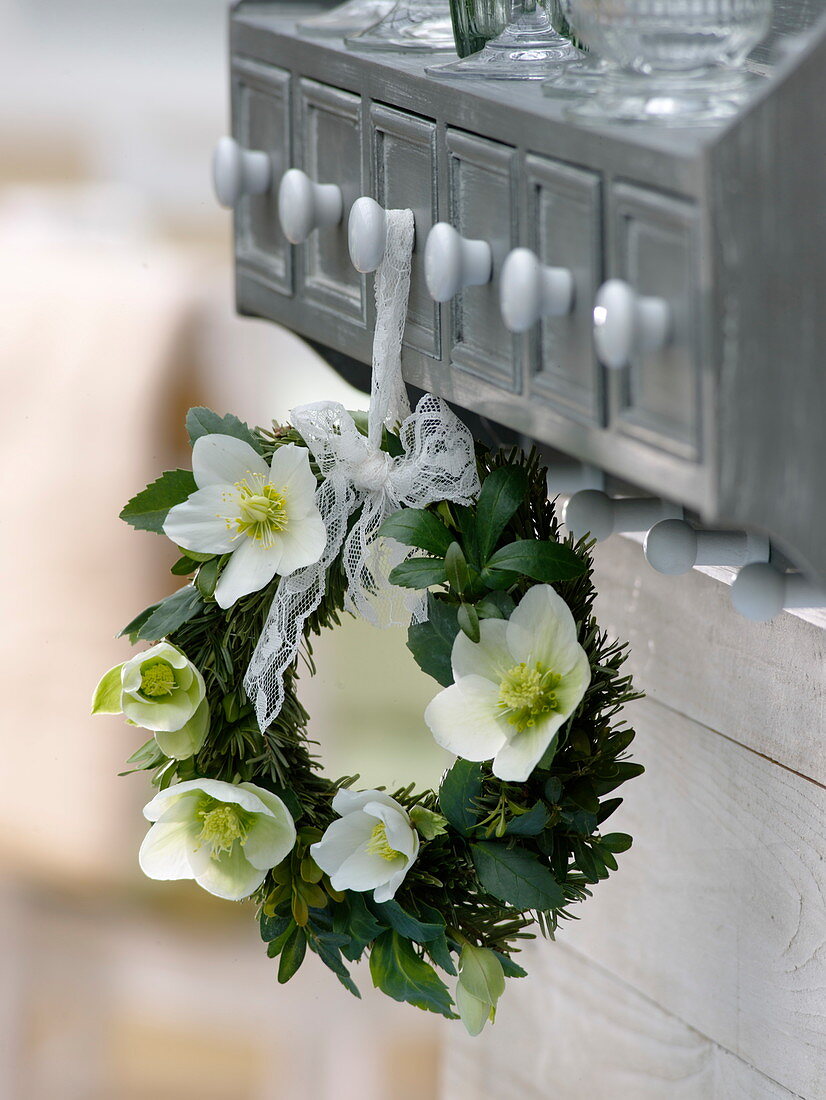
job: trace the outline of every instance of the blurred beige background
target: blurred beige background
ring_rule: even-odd
[[[330,397],[357,408],[367,404],[290,334],[232,315],[231,220],[212,199],[208,168],[213,143],[226,127],[225,0],[0,0],[0,457],[2,461],[0,529],[3,797],[0,801],[0,1094],[3,1100],[249,1100],[378,1100],[436,1096],[441,1021],[371,993],[367,971],[358,976],[365,1002],[359,1006],[312,957],[288,987],[280,988],[257,935],[253,908],[212,899],[192,884],[149,883],[139,874],[135,855],[146,825],[139,811],[151,792],[144,776],[116,776],[138,741],[122,720],[87,717],[90,695],[99,674],[129,652],[113,635],[138,611],[177,584],[166,571],[174,556],[159,537],[133,532],[116,518],[124,502],[165,467],[188,461],[182,419],[188,404],[205,403],[260,424],[285,415],[293,404]],[[353,623],[318,644],[319,675],[303,692],[330,772],[361,772],[366,783],[437,782],[443,763],[420,718],[433,687],[407,657],[403,639]]]

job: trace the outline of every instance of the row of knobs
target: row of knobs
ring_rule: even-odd
[[[658,572],[669,575],[685,574],[696,566],[723,566],[739,569],[732,588],[732,604],[747,619],[760,622],[769,620],[785,609],[822,607],[825,594],[799,573],[783,573],[769,562],[770,548],[768,538],[746,532],[697,529],[684,519],[683,508],[657,498],[612,498],[600,490],[586,489],[572,494],[563,510],[563,520],[576,538],[588,535],[600,542],[616,533],[644,534],[644,553],[650,565]],[[548,484],[553,493],[552,474]]]
[[[672,333],[671,307],[664,299],[640,296],[624,280],[612,279],[603,284],[595,298],[593,313],[594,340],[598,357],[607,368],[621,369],[637,354],[652,354],[667,345]],[[516,248],[505,258],[500,277],[500,307],[505,328],[514,333],[526,332],[543,317],[561,317],[572,313],[576,305],[574,274],[566,268],[544,265],[529,248]],[[493,276],[493,252],[488,241],[466,239],[448,223],[441,222],[431,227],[424,249],[424,279],[433,300],[447,303],[465,288],[489,284]],[[281,179],[278,192],[279,219],[286,239],[294,244],[302,244],[314,231],[339,225],[345,212],[342,191],[337,185],[316,183],[299,169],[289,169]],[[221,205],[234,208],[242,196],[264,194],[273,187],[272,163],[267,153],[244,149],[227,136],[217,146],[212,169],[216,192]],[[386,215],[384,209],[370,197],[361,197],[351,207],[348,228],[348,243],[353,266],[362,273],[375,271],[383,257],[386,239]]]

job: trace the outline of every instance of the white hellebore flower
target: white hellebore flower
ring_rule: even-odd
[[[332,807],[342,817],[329,825],[320,841],[310,846],[313,859],[330,878],[334,890],[372,891],[374,900],[379,903],[392,899],[418,855],[419,838],[405,809],[387,794],[374,790],[354,792],[342,788],[334,797]]]
[[[198,488],[186,501],[171,508],[164,523],[164,532],[179,546],[199,553],[232,555],[219,578],[214,597],[222,608],[230,608],[240,597],[264,588],[277,573],[284,576],[319,560],[327,541],[325,526],[315,502],[316,479],[312,472],[307,449],[291,444],[277,448],[270,465],[246,442],[217,432],[197,438],[193,448],[193,473]]]
[[[142,870],[150,878],[161,880],[193,879],[208,892],[229,900],[240,900],[252,894],[264,881],[267,871],[281,862],[295,846],[296,832],[293,820],[286,806],[278,796],[251,783],[234,784],[210,779],[197,779],[177,784],[158,794],[144,809],[144,816],[153,823],[140,848],[139,861]]]
[[[427,707],[424,718],[438,744],[458,756],[471,761],[493,760],[492,772],[503,781],[526,781],[563,725],[578,706],[590,682],[590,667],[585,651],[578,642],[575,624],[569,607],[549,585],[536,585],[524,596],[508,620],[485,619],[480,622],[480,642],[473,643],[460,631],[452,648],[453,684],[438,694]]]
[[[92,714],[122,714],[135,725],[153,731],[158,746],[165,755],[177,759],[188,759],[202,747],[209,725],[209,711],[203,677],[198,669],[178,648],[167,642],[162,642],[109,670],[98,684],[93,701]]]

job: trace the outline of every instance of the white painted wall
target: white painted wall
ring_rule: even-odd
[[[826,913],[824,909],[826,804],[823,715],[826,686],[823,630],[787,614],[768,624],[749,624],[731,610],[726,586],[696,572],[685,577],[662,577],[647,566],[637,545],[618,537],[597,548],[598,613],[607,629],[632,641],[631,668],[648,697],[628,710],[638,733],[633,752],[648,772],[626,788],[626,802],[611,822],[637,838],[619,870],[581,910],[582,921],[565,926],[556,943],[538,942],[525,954],[531,977],[510,983],[495,1026],[473,1041],[455,1028],[448,1038],[440,1093],[445,1100],[759,1100],[792,1097],[820,1100],[826,1095]]]

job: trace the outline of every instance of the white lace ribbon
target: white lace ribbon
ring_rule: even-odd
[[[284,698],[283,674],[297,657],[305,623],[324,596],[327,571],[341,550],[347,585],[346,606],[377,626],[404,625],[427,618],[425,595],[393,585],[386,579],[391,569],[410,555],[409,549],[390,539],[376,537],[383,520],[402,507],[422,508],[441,499],[469,505],[479,492],[472,435],[441,399],[426,393],[411,414],[401,373],[401,346],[407,310],[414,228],[411,210],[387,211],[387,238],[384,258],[375,276],[377,317],[373,344],[372,385],[367,437],[359,431],[350,414],[337,402],[322,402],[293,408],[289,417],[315,458],[323,478],[315,498],[327,530],[327,544],[319,561],[282,578],[243,683],[264,731],[281,710]],[[394,457],[381,450],[383,427],[398,431],[404,453]],[[349,517],[361,507],[361,513],[348,534]]]

